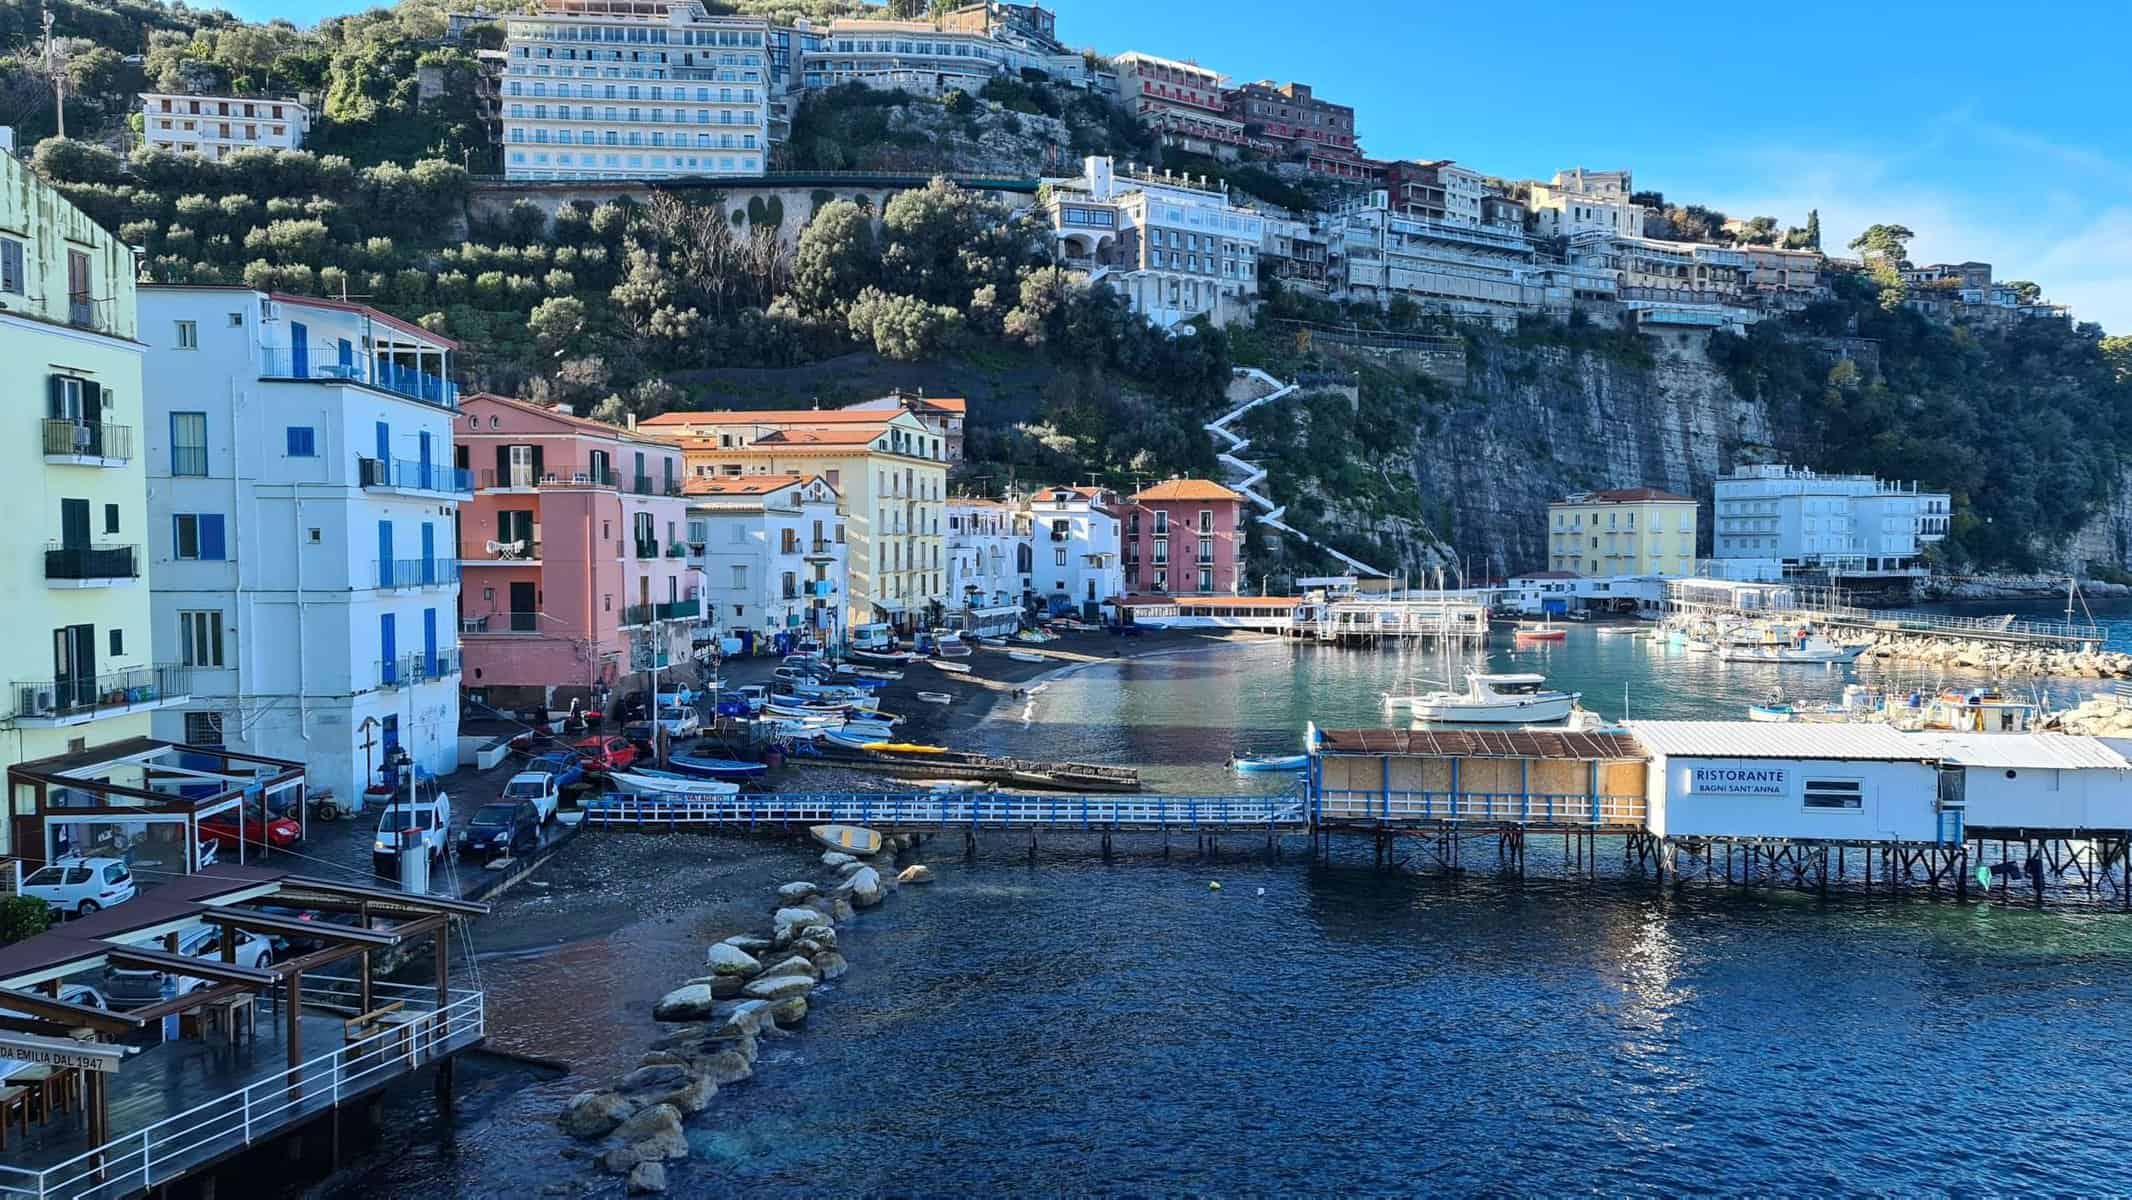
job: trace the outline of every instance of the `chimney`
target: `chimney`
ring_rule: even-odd
[[[633,431],[637,428],[637,418],[633,410],[625,413],[625,420],[626,428]]]
[[[554,411],[561,415],[568,417],[575,415],[573,406],[567,403],[557,403],[554,407]]]

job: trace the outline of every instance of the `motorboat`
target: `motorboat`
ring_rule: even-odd
[[[810,711],[870,711],[878,706],[878,700],[871,692],[856,696],[817,696],[784,694],[773,694],[769,706],[773,711],[781,708]]]
[[[1238,773],[1275,773],[1300,771],[1308,766],[1308,754],[1292,754],[1288,755],[1257,755],[1240,757],[1232,760],[1232,766]]]
[[[916,693],[916,698],[922,702],[943,705],[947,705],[953,703],[953,696],[947,693],[928,691],[921,691]]]
[[[930,665],[936,669],[953,674],[966,675],[970,673],[971,669],[969,665],[961,663],[951,662],[939,659],[930,660]]]
[[[766,764],[756,761],[724,759],[684,754],[671,754],[668,759],[669,765],[679,773],[715,777],[751,776],[761,774],[766,771]]]
[[[1810,635],[1779,643],[1733,644],[1720,651],[1720,660],[1728,662],[1794,664],[1841,664],[1853,662],[1866,650],[1864,645],[1841,645],[1819,635]]]
[[[1682,641],[1681,646],[1686,652],[1701,653],[1708,653],[1715,652],[1717,648],[1714,642],[1704,639],[1692,637],[1687,637]]]
[[[1520,624],[1514,631],[1514,641],[1527,642],[1557,642],[1566,640],[1566,631],[1552,625],[1548,620],[1537,624],[1531,623]]]
[[[693,797],[727,796],[738,792],[738,785],[731,782],[701,778],[646,769],[627,772],[613,772],[610,777],[627,792],[636,794]]]
[[[1046,656],[1031,652],[1016,650],[1010,650],[1007,655],[1012,660],[1025,663],[1040,663],[1046,661]]]
[[[1750,705],[1748,709],[1748,719],[1755,722],[1776,723],[1789,723],[1797,717],[1797,711],[1792,704],[1780,702]]]
[[[1597,627],[1595,631],[1598,636],[1606,637],[1615,636],[1637,636],[1643,632],[1633,625],[1621,624],[1605,624]]]
[[[1417,720],[1450,723],[1535,724],[1568,719],[1579,695],[1546,689],[1546,676],[1534,673],[1493,674],[1471,671],[1466,674],[1467,686],[1464,692],[1439,691],[1407,696],[1386,695],[1386,707],[1409,709]]]

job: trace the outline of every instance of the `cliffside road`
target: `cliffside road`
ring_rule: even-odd
[[[1227,483],[1260,510],[1255,519],[1260,524],[1291,536],[1331,556],[1359,575],[1381,577],[1386,573],[1330,547],[1284,522],[1285,509],[1256,489],[1267,477],[1267,470],[1238,457],[1251,443],[1230,430],[1228,425],[1252,409],[1286,398],[1298,390],[1297,383],[1284,384],[1258,368],[1235,368],[1233,374],[1238,381],[1267,388],[1266,393],[1244,402],[1203,428],[1217,440],[1217,460],[1238,475]],[[1227,449],[1219,449],[1224,441]]]

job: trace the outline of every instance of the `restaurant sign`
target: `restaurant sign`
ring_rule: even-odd
[[[110,1073],[116,1071],[129,1048],[107,1043],[83,1042],[25,1034],[0,1033],[0,1058],[54,1067]]]
[[[1766,797],[1783,797],[1790,793],[1789,767],[1764,764],[1734,764],[1709,763],[1694,765],[1690,771],[1690,791],[1699,795]]]

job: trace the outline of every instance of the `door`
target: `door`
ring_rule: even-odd
[[[396,615],[391,613],[380,614],[380,686],[395,686],[398,681],[396,638]]]
[[[389,424],[383,421],[375,423],[375,455],[380,463],[389,464],[391,460],[391,436]],[[388,464],[388,479],[390,469]]]
[[[291,376],[297,378],[309,378],[308,328],[302,322],[292,322],[290,326],[291,342]]]
[[[94,625],[81,624],[54,629],[54,657],[55,703],[62,712],[92,707],[96,698]]]
[[[435,531],[433,523],[425,522],[421,528],[421,541],[422,553],[420,569],[420,578],[423,585],[427,586],[436,583],[435,547]]]
[[[90,541],[91,505],[87,499],[65,498],[62,502],[62,546],[71,551],[85,553]]]
[[[393,530],[390,520],[379,520],[378,525],[378,586],[388,588],[395,586]]]
[[[432,608],[423,611],[423,674],[425,678],[435,678],[438,673],[437,654],[437,631],[436,610]]]
[[[589,456],[590,482],[597,484],[609,484],[612,471],[610,456],[606,450],[593,450]]]
[[[509,470],[507,487],[523,488],[535,486],[536,478],[533,466],[533,447],[528,445],[512,445],[508,447],[509,453]]]
[[[348,339],[343,338],[337,340],[336,352],[337,372],[341,378],[355,378],[354,350],[352,342]]]
[[[534,632],[536,619],[536,585],[529,581],[522,582],[514,581],[509,586],[510,629],[515,632]]]

